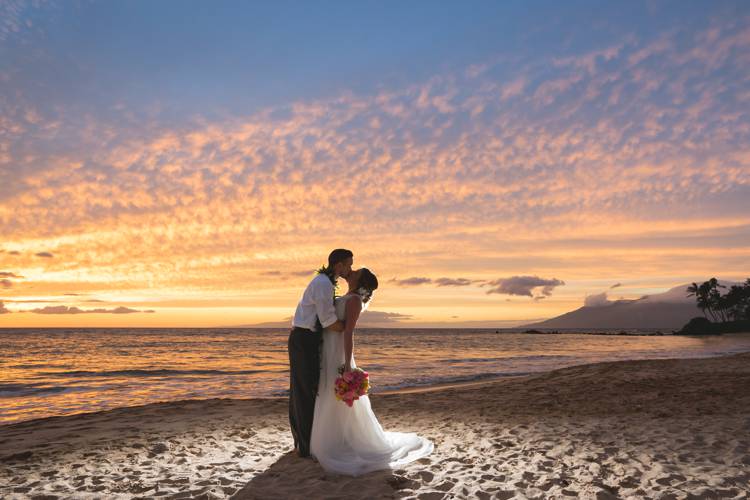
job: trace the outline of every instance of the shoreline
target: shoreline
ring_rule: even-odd
[[[373,397],[384,396],[431,393],[446,390],[465,388],[471,388],[497,384],[509,380],[521,379],[546,374],[552,374],[558,371],[579,367],[592,367],[603,364],[640,362],[646,361],[708,359],[725,358],[746,354],[750,354],[750,350],[745,352],[726,353],[709,356],[670,358],[672,357],[608,361],[599,361],[591,363],[585,363],[524,374],[510,374],[488,375],[477,380],[439,382],[430,384],[389,389],[372,393]],[[6,423],[0,422],[0,431],[9,426],[47,420],[100,414],[120,410],[143,408],[153,405],[181,404],[195,402],[222,401],[288,401],[288,395],[281,396],[264,396],[245,398],[213,397],[179,399],[149,402],[135,405],[123,406],[59,415],[53,415]]]
[[[0,426],[0,489],[8,499],[23,499],[39,495],[60,498],[320,498],[449,498],[576,497],[584,499],[662,497],[691,498],[743,498],[750,482],[750,352],[714,357],[603,362],[422,392],[374,394],[371,399],[373,409],[385,431],[416,432],[434,441],[434,454],[394,471],[379,471],[355,478],[327,474],[316,462],[293,455],[286,398],[181,400],[37,419]]]

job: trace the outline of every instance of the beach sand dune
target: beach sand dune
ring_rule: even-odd
[[[750,353],[720,358],[615,362],[567,368],[547,373],[430,391],[372,396],[372,405],[387,430],[418,432],[435,441],[435,454],[399,470],[377,472],[356,478],[327,474],[315,462],[292,455],[285,399],[230,400],[226,399],[180,401],[24,422],[0,427],[0,496],[4,498],[414,498],[426,499],[455,498],[747,498],[750,487]]]

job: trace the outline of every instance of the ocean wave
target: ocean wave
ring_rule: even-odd
[[[476,358],[450,358],[440,359],[439,362],[450,363],[471,363],[494,362],[498,361],[503,362],[533,361],[548,360],[553,360],[574,359],[570,356],[560,355],[527,355],[523,356],[508,356],[498,357]]]
[[[461,376],[432,377],[404,379],[396,383],[390,384],[378,385],[374,386],[373,392],[378,392],[414,388],[427,387],[435,385],[439,385],[455,383],[465,383],[486,380],[503,377],[529,375],[531,372],[521,371],[515,371],[513,372],[501,372],[485,373]]]
[[[59,393],[73,389],[72,387],[64,386],[42,386],[39,384],[0,384],[0,398],[19,397],[36,395],[46,393]]]
[[[39,372],[38,376],[57,377],[63,378],[74,377],[154,377],[196,375],[216,375],[220,376],[229,375],[249,375],[259,373],[267,373],[272,370],[241,370],[233,371],[206,369],[180,370],[169,369],[133,369],[129,370],[97,371],[78,370],[74,371],[52,372]]]
[[[38,363],[40,364],[23,364],[11,365],[7,368],[16,369],[27,369],[50,368],[65,368],[70,366],[55,365],[55,364]]]

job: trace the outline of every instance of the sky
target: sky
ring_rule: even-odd
[[[581,307],[588,297],[607,300],[638,297],[713,277],[737,282],[750,276],[750,7],[747,2],[525,2],[161,2],[37,1],[0,0],[0,326],[225,326],[286,321],[310,278],[335,247],[354,251],[354,267],[367,266],[381,281],[367,315],[385,326],[455,325],[511,326],[551,317]]]

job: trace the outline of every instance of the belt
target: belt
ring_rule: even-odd
[[[297,330],[304,332],[312,333],[316,333],[314,331],[306,328],[295,326],[292,329],[292,331]]]

